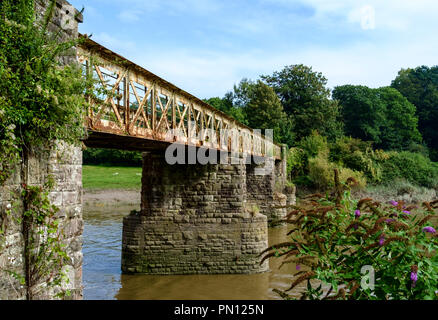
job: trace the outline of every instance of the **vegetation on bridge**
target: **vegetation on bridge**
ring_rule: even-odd
[[[83,108],[86,104],[84,93],[87,87],[87,79],[82,76],[81,69],[76,64],[62,65],[62,57],[67,57],[75,54],[75,50],[69,52],[79,40],[63,40],[62,29],[58,32],[49,32],[50,23],[55,7],[55,1],[50,1],[44,19],[37,19],[34,10],[34,0],[5,0],[0,3],[0,162],[1,166],[0,183],[5,181],[20,158],[32,147],[42,146],[47,148],[48,141],[62,140],[71,143],[78,143],[80,137],[84,135],[82,120]]]
[[[52,0],[47,3],[47,9],[43,18],[37,17],[34,0],[2,0],[0,4],[0,186],[4,185],[14,170],[19,170],[20,163],[27,167],[31,149],[38,158],[38,150],[50,149],[56,141],[61,140],[71,144],[77,144],[84,133],[82,120],[83,108],[87,105],[84,96],[89,80],[83,76],[80,68],[75,64],[65,65],[65,62],[75,61],[75,49],[78,39],[65,40],[64,30],[57,29],[51,23],[55,10],[56,1]],[[7,226],[8,219],[17,219],[17,223],[22,225],[24,244],[24,274],[18,274],[9,270],[2,270],[11,274],[25,286],[27,299],[38,297],[42,288],[56,287],[57,296],[62,297],[70,293],[58,287],[67,280],[65,261],[69,259],[62,231],[59,227],[58,207],[50,203],[49,194],[54,184],[49,174],[45,186],[21,184],[17,203],[9,204],[4,217],[2,212],[1,226]],[[4,242],[5,229],[2,228],[0,242]]]

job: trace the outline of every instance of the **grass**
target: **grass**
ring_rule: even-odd
[[[88,165],[84,165],[82,174],[83,178],[83,185],[84,189],[102,190],[107,189],[122,189],[139,190],[141,187],[141,177],[142,167],[116,167],[110,166]]]

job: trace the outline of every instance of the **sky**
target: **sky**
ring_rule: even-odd
[[[269,0],[68,0],[77,9],[84,8],[84,20],[78,31],[89,35],[95,41],[199,98],[221,97],[243,78],[255,80],[261,75],[267,75],[282,69],[287,65],[302,64],[312,67],[313,71],[320,72],[327,78],[329,88],[345,84],[364,85],[375,88],[389,85],[401,68],[414,68],[421,65],[433,66],[438,64],[438,18],[438,1],[432,0]]]

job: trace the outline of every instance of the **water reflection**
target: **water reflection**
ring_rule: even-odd
[[[295,270],[295,265],[285,265],[281,270],[277,270],[280,263],[279,259],[270,259],[270,272],[248,275],[181,275],[165,276],[143,275],[121,275],[121,256],[122,218],[132,210],[138,210],[138,206],[99,207],[88,205],[84,205],[84,244],[83,248],[84,258],[83,274],[84,292],[84,299],[143,299],[147,300],[160,299],[248,299],[252,300],[265,299],[281,299],[278,295],[272,292],[272,288],[285,289],[291,285],[291,275]],[[287,241],[287,227],[277,227],[269,230],[269,240],[270,244]]]

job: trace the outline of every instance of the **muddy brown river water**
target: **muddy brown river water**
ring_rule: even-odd
[[[248,275],[173,275],[169,276],[143,275],[125,275],[121,273],[121,256],[122,218],[132,210],[139,209],[139,205],[105,206],[92,205],[85,203],[83,210],[84,217],[83,252],[84,256],[83,273],[84,299],[99,300],[117,299],[122,300],[129,299],[134,300],[139,299],[150,300],[185,299],[189,300],[196,299],[202,300],[213,299],[221,300],[226,299],[248,299],[252,300],[267,299],[281,299],[272,289],[285,289],[290,286],[293,272],[295,272],[295,265],[286,265],[279,270],[280,259],[270,258],[270,272]],[[273,244],[287,241],[287,227],[269,228],[269,243]]]

